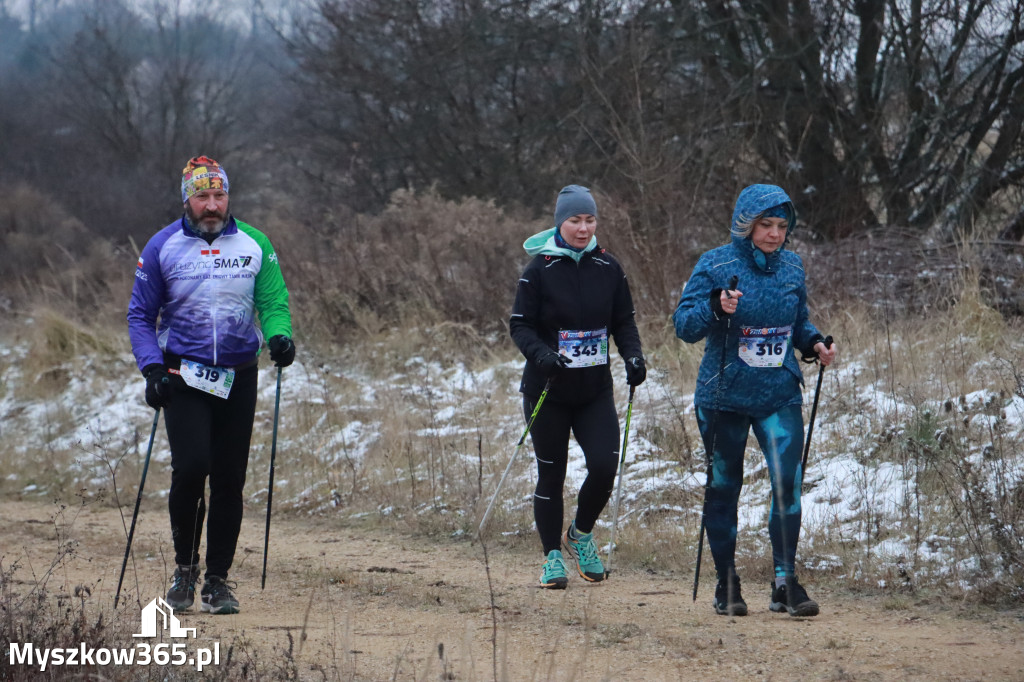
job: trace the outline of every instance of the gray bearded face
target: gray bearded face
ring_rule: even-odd
[[[204,209],[202,213],[197,216],[189,203],[185,203],[185,211],[189,221],[196,229],[205,234],[217,234],[224,228],[230,209],[229,204],[223,213]]]

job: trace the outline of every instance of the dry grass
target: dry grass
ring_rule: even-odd
[[[1020,559],[1024,509],[1018,452],[1024,451],[1019,415],[1006,413],[1021,392],[1018,329],[968,294],[942,321],[908,316],[878,320],[874,311],[849,305],[840,316],[818,323],[836,337],[842,360],[826,373],[807,482],[807,496],[853,512],[805,524],[801,556],[807,567],[869,587],[934,586],[980,596],[1021,589]],[[304,363],[286,371],[284,415],[280,432],[275,508],[283,512],[330,515],[418,534],[470,536],[524,426],[517,391],[520,362],[509,348],[476,358],[481,336],[466,324],[443,324],[374,335],[342,349],[305,347]],[[633,434],[615,563],[661,571],[691,571],[699,522],[703,452],[688,396],[692,391],[700,350],[672,339],[667,324],[648,321],[643,325],[653,379],[638,392],[634,407]],[[81,420],[68,405],[67,376],[88,373],[133,382],[133,370],[103,333],[39,315],[25,367],[31,370],[11,379],[38,406],[44,427],[31,444],[4,445],[0,459],[11,480],[0,483],[9,492],[33,483],[48,493],[65,496],[83,488],[111,502],[113,492],[130,499],[148,434],[143,424],[128,436],[98,432],[88,443],[61,438]],[[536,549],[532,524],[532,452],[526,444],[489,522],[507,551]],[[257,416],[251,463],[250,501],[262,505],[266,492],[262,475],[269,463],[272,403],[264,398]],[[760,581],[772,575],[764,524],[741,532],[738,562],[746,580]],[[755,443],[748,453],[747,485],[756,514],[767,514],[767,480]],[[819,474],[835,458],[856,463],[843,483]],[[154,486],[166,478],[165,463],[155,463]],[[893,542],[909,551],[897,557],[881,550]],[[570,514],[576,491],[567,485],[564,498]],[[82,349],[71,359],[65,354],[76,336]],[[629,479],[630,467],[646,467],[644,478]],[[268,397],[273,374],[264,374],[263,395]],[[95,357],[115,357],[95,369]],[[624,388],[620,386],[619,409],[625,411]],[[703,575],[713,574],[708,556]],[[45,371],[60,356],[66,362]]]
[[[0,556],[0,638],[10,643],[30,643],[37,649],[117,649],[136,646],[132,635],[139,623],[139,612],[125,600],[121,608],[112,612],[98,604],[92,593],[103,593],[100,582],[71,585],[61,578],[62,566],[76,559],[77,549],[73,528],[80,513],[94,501],[81,497],[73,504],[55,504],[50,524],[41,535],[40,542],[54,542],[54,553],[48,565],[5,564]],[[242,636],[224,644],[221,664],[206,669],[203,679],[226,680],[265,680],[298,679],[292,639],[289,633],[289,647],[261,652]],[[111,665],[102,667],[102,679],[114,682],[144,680],[177,680],[196,679],[196,673],[185,666],[139,666]],[[0,666],[0,680],[56,680],[81,678],[82,665],[51,665],[43,670],[37,665]],[[324,667],[323,680],[353,680],[345,666]]]

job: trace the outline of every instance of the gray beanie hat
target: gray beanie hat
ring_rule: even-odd
[[[559,192],[554,213],[554,221],[555,227],[560,227],[563,222],[573,216],[583,214],[598,216],[596,204],[589,189],[579,185],[570,185],[565,187]]]

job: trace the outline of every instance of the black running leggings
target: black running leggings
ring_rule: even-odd
[[[563,492],[568,460],[568,443],[571,430],[584,453],[587,475],[578,495],[576,525],[580,533],[590,532],[613,491],[619,456],[619,423],[611,390],[583,404],[560,403],[545,399],[530,433],[537,459],[538,479],[534,497],[534,518],[546,556],[551,550],[560,549],[564,519]],[[526,419],[530,417],[538,400],[524,395],[523,406]]]
[[[172,475],[169,496],[169,508],[176,563],[180,565],[199,564],[198,552],[206,510],[205,491],[207,477],[210,488],[206,559],[206,577],[213,575],[226,579],[233,560],[242,518],[244,486],[257,396],[257,366],[237,371],[228,399],[223,399],[186,386],[179,376],[172,377],[173,396],[165,411],[166,427],[171,450]]]

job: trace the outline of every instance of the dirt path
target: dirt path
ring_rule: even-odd
[[[900,610],[885,609],[880,598],[864,598],[813,584],[812,593],[823,606],[820,617],[797,619],[767,611],[767,589],[751,584],[744,590],[752,615],[734,619],[714,615],[710,607],[712,581],[703,581],[697,604],[690,602],[690,575],[662,576],[633,571],[618,572],[606,584],[586,585],[575,579],[567,591],[544,591],[534,587],[539,557],[493,548],[490,559],[498,609],[497,660],[500,675],[509,680],[727,680],[743,678],[770,680],[1024,680],[1024,619],[1019,611],[972,619],[957,618],[949,611],[912,603]],[[233,574],[243,612],[234,616],[212,616],[194,611],[182,615],[182,625],[197,628],[199,642],[251,642],[266,661],[279,660],[290,632],[296,640],[296,658],[302,679],[324,679],[317,666],[327,668],[329,680],[493,680],[492,616],[480,545],[413,538],[339,527],[336,522],[281,517],[274,521],[266,591],[260,591],[263,527],[261,511],[248,509]],[[124,532],[118,511],[94,505],[67,510],[53,522],[55,506],[41,502],[0,500],[2,566],[20,562],[15,588],[24,590],[49,567],[58,549],[57,527],[76,551],[56,569],[47,586],[52,590],[72,590],[81,583],[93,587],[88,609],[110,611],[124,549]],[[154,504],[143,511],[135,537],[138,594],[131,563],[125,581],[130,609],[115,617],[133,621],[141,605],[165,593],[172,556],[165,511]],[[306,641],[298,642],[305,623]]]

